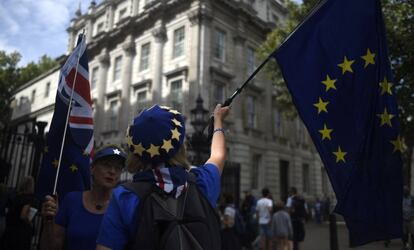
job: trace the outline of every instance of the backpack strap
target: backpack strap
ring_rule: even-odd
[[[139,197],[140,201],[142,201],[151,193],[154,184],[150,182],[135,182],[129,181],[122,184],[121,184],[123,187],[137,195]]]

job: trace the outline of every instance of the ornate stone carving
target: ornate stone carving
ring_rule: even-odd
[[[166,29],[165,26],[162,25],[162,26],[155,28],[152,30],[152,33],[155,38],[155,41],[158,42],[165,42],[167,39],[166,33]]]
[[[203,9],[194,10],[190,12],[189,11],[188,17],[190,21],[191,25],[203,24],[207,24],[211,22],[212,18],[211,10],[206,8],[201,8]]]
[[[135,52],[136,46],[133,38],[132,35],[129,35],[125,40],[125,41],[122,46],[123,50],[128,54],[133,55],[131,54],[135,54]]]
[[[104,48],[101,52],[99,56],[98,57],[98,61],[103,65],[109,65],[109,54],[106,48]]]

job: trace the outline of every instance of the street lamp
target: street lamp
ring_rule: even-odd
[[[190,111],[190,117],[191,121],[190,124],[194,127],[194,132],[191,136],[190,141],[193,151],[194,149],[195,155],[194,164],[198,165],[203,163],[204,158],[203,155],[208,152],[208,141],[207,137],[203,133],[204,129],[207,125],[208,121],[208,117],[209,111],[203,107],[203,100],[199,94],[196,100],[196,107]]]

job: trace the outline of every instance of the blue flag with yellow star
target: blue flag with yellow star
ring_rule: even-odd
[[[90,154],[93,149],[93,125],[92,112],[88,71],[88,60],[86,52],[86,45],[83,34],[79,36],[77,46],[68,58],[61,70],[55,102],[54,112],[50,128],[47,137],[47,145],[45,149],[39,174],[37,181],[37,193],[40,198],[53,193],[54,185],[57,172],[65,127],[67,125],[66,135],[64,142],[56,191],[60,201],[62,200],[66,193],[73,191],[82,191],[90,188]],[[71,111],[68,116],[68,108],[71,94],[72,96]],[[66,124],[67,115],[68,119],[68,124]],[[72,87],[74,90],[72,94]]]
[[[402,162],[400,156],[402,145],[399,134],[396,99],[393,90],[392,76],[388,59],[386,42],[380,2],[376,0],[329,0],[320,2],[317,8],[307,19],[273,54],[278,62],[294,103],[313,140],[326,169],[337,198],[335,212],[344,216],[350,235],[351,246],[361,245],[376,240],[383,240],[401,237],[402,221]]]

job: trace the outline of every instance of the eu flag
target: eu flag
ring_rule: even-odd
[[[52,195],[56,176],[63,139],[64,139],[62,155],[57,185],[57,193],[60,201],[66,193],[73,191],[82,191],[90,188],[90,155],[93,150],[93,115],[88,72],[88,60],[86,52],[86,43],[83,35],[80,34],[77,45],[61,69],[58,87],[55,102],[55,107],[51,125],[47,138],[47,146],[45,150],[38,178],[37,189],[37,193],[42,199],[46,194]],[[71,107],[68,119],[68,123],[66,123],[71,95],[72,97]],[[65,140],[63,137],[65,127],[67,127]]]
[[[387,55],[387,49],[380,2],[376,0],[327,0],[320,3],[316,9],[298,29],[272,54],[278,62],[294,103],[311,136],[324,164],[337,197],[335,212],[344,216],[350,235],[351,246],[361,245],[373,241],[400,237],[402,225],[402,164],[400,155],[402,148],[397,117],[396,99],[393,90],[392,76]]]

